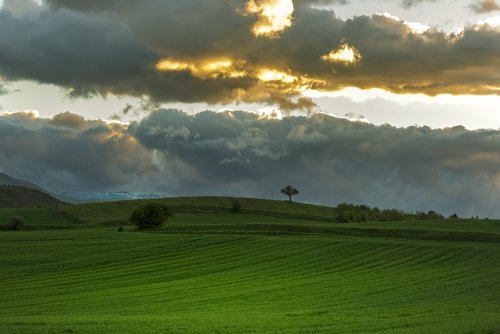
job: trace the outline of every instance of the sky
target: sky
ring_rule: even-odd
[[[163,0],[0,0],[0,171],[35,182],[52,191],[104,191],[121,190],[154,192],[163,195],[226,195],[280,198],[279,188],[290,183],[301,189],[300,201],[331,205],[350,202],[409,210],[435,210],[448,214],[500,217],[500,28],[500,0],[187,0],[183,1]]]

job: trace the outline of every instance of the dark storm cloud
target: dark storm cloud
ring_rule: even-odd
[[[40,82],[56,84],[70,89],[71,94],[77,96],[112,93],[137,96],[148,95],[158,101],[209,102],[232,101],[234,88],[244,89],[251,86],[253,80],[247,78],[223,80],[214,79],[209,82],[193,77],[188,72],[160,73],[155,69],[155,64],[165,52],[166,45],[153,46],[157,43],[167,44],[175,42],[172,47],[180,50],[193,48],[189,45],[201,45],[205,27],[200,27],[189,33],[188,24],[193,24],[200,19],[196,14],[182,19],[180,12],[187,10],[187,6],[180,4],[164,3],[163,8],[145,6],[135,1],[129,3],[142,9],[135,14],[128,11],[121,12],[116,10],[121,19],[113,19],[106,15],[81,13],[65,9],[51,10],[45,7],[39,8],[38,12],[17,16],[4,7],[0,12],[0,73],[8,79],[32,79]],[[212,26],[213,20],[221,22],[225,12],[215,13],[211,16],[206,17],[203,23]],[[177,7],[169,21],[167,5]],[[231,11],[233,17],[242,17]],[[105,6],[107,2],[103,1],[98,6]],[[205,46],[215,43],[204,41]],[[126,5],[127,1],[122,1],[119,6]],[[91,6],[92,2],[85,2],[85,6]],[[152,28],[160,31],[144,31]],[[179,35],[178,30],[187,36]],[[155,2],[159,7],[162,2]]]
[[[471,8],[477,13],[487,13],[500,10],[500,6],[497,2],[496,0],[480,0],[482,1],[477,1],[471,5]]]
[[[132,85],[139,84],[143,79],[146,64],[155,58],[154,54],[144,49],[128,32],[126,28],[118,24],[107,22],[104,18],[85,16],[74,12],[64,11],[53,12],[40,8],[36,14],[27,14],[20,17],[13,16],[10,11],[3,9],[0,13],[0,70],[7,79],[34,79],[41,82],[51,83],[70,88],[77,94],[104,93],[111,90],[111,85],[116,92],[122,90],[121,83],[127,86],[126,91],[130,90]]]
[[[127,134],[127,127],[116,124],[108,124],[98,121],[85,121],[78,116],[68,113],[61,114],[49,119],[40,119],[31,113],[17,113],[9,115],[0,116],[0,169],[9,174],[35,181],[53,191],[70,190],[99,190],[127,184],[155,173],[155,169],[152,159],[151,153],[138,144],[133,137]]]
[[[243,15],[244,0],[139,1],[135,0],[110,0],[94,1],[72,0],[48,0],[44,6],[15,11],[6,6],[0,11],[0,74],[10,80],[25,79],[54,84],[70,89],[73,95],[84,96],[112,93],[121,95],[148,96],[155,102],[171,101],[221,103],[240,101],[278,104],[284,109],[310,109],[314,106],[309,99],[297,99],[304,87],[325,90],[335,90],[348,86],[367,88],[377,87],[400,93],[499,94],[500,30],[487,26],[467,27],[461,35],[451,35],[433,29],[419,35],[403,22],[384,16],[362,16],[342,21],[331,11],[312,8],[311,4],[324,4],[326,1],[306,0],[295,1],[292,25],[271,38],[254,36],[250,29],[260,19],[254,15]],[[359,50],[362,58],[358,64],[347,64],[325,61],[322,57],[339,47],[344,41]],[[211,62],[221,58],[233,60],[230,68],[210,70]],[[279,71],[281,76],[266,82],[259,74],[264,69]],[[155,67],[162,59],[170,61],[161,71]]]
[[[500,216],[498,207],[500,172],[500,132],[495,130],[469,131],[461,127],[435,130],[425,127],[396,128],[389,126],[379,126],[339,119],[320,114],[309,117],[287,117],[280,120],[270,120],[258,115],[241,112],[212,113],[206,112],[191,116],[175,110],[156,111],[140,122],[131,124],[129,130],[143,145],[164,155],[167,179],[174,179],[180,193],[252,195],[277,197],[280,186],[292,183],[302,190],[303,200],[332,204],[344,201],[367,203],[384,207],[400,207],[411,210],[436,208],[446,213],[459,212],[463,214],[484,213]],[[174,182],[168,182],[166,189],[173,190]]]
[[[446,214],[500,216],[500,130],[469,131],[461,127],[435,130],[425,127],[396,128],[389,126],[378,126],[317,114],[307,117],[286,117],[280,120],[241,111],[219,113],[207,112],[191,115],[175,110],[160,110],[131,125],[107,124],[100,121],[82,121],[78,116],[67,113],[42,120],[27,112],[0,116],[0,170],[17,177],[28,179],[54,191],[87,191],[110,190],[149,191],[171,195],[226,195],[280,198],[279,188],[291,183],[301,191],[300,200],[333,205],[345,201],[387,207],[395,207],[411,210],[438,210]]]

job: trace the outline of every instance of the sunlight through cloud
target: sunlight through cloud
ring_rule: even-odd
[[[265,82],[269,82],[276,81],[284,83],[293,83],[297,81],[298,77],[289,74],[284,72],[272,69],[263,69],[259,71],[257,75],[258,79]]]
[[[161,72],[167,72],[190,71],[193,76],[204,79],[209,78],[216,78],[220,77],[233,78],[238,78],[246,76],[246,72],[241,69],[245,62],[241,61],[234,61],[228,58],[210,59],[206,59],[193,62],[182,61],[165,58],[160,60],[156,65],[156,69]]]
[[[252,26],[252,31],[256,37],[260,37],[277,38],[281,32],[292,26],[292,17],[294,10],[293,0],[248,0],[243,11],[243,15],[255,15],[259,16],[259,20]]]
[[[358,63],[361,59],[361,54],[358,49],[354,47],[349,45],[345,40],[336,50],[333,50],[329,53],[322,56],[321,59],[325,61],[337,63],[343,63],[347,65],[354,64]]]

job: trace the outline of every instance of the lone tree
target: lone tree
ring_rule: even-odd
[[[282,189],[281,188],[281,193],[288,196],[289,198],[289,202],[293,201],[292,200],[292,196],[299,194],[299,193],[298,189],[293,187],[290,185],[289,185]]]
[[[135,225],[140,229],[152,228],[161,226],[167,219],[169,217],[172,215],[169,210],[166,206],[158,203],[149,203],[139,207],[139,208],[133,211],[129,219],[131,223]]]
[[[232,212],[240,212],[241,210],[241,202],[237,199],[235,199],[232,204],[232,209],[231,207]]]

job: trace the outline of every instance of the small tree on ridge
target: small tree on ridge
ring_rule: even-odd
[[[292,196],[299,194],[299,193],[298,189],[293,187],[290,185],[289,185],[282,189],[281,188],[281,193],[289,197],[289,202],[292,202]]]

